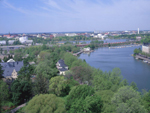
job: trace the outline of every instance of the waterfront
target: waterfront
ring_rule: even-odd
[[[95,50],[95,51],[88,55],[89,54],[84,54],[84,53],[79,56],[80,59],[85,59],[87,63],[93,67],[98,68],[104,71],[112,71],[113,68],[117,67],[121,69],[122,74],[123,78],[128,80],[129,84],[130,83],[133,81],[136,83],[140,91],[143,89],[149,90],[150,88],[150,65],[146,63],[142,62],[144,61],[134,59],[132,56],[134,49],[137,48],[142,47],[140,46],[134,46],[136,47],[120,48],[115,49],[103,48],[99,48]]]

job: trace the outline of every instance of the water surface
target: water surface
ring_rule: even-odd
[[[136,83],[140,91],[143,89],[150,90],[150,64],[144,63],[144,62],[140,60],[136,60],[132,55],[135,48],[141,48],[140,46],[136,47],[119,48],[115,49],[103,48],[99,48],[97,49],[89,55],[84,53],[79,56],[80,59],[85,59],[87,63],[93,67],[98,68],[104,71],[112,71],[112,69],[116,67],[120,68],[123,76],[123,78],[127,79],[130,84],[133,80]]]

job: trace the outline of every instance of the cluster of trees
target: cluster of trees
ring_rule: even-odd
[[[56,46],[52,47],[48,47],[44,45],[37,47],[32,47],[24,49],[19,50],[16,52],[25,53],[29,55],[24,61],[24,65],[20,71],[18,77],[11,85],[9,90],[7,84],[2,81],[0,82],[0,86],[4,86],[0,90],[0,96],[1,102],[5,102],[2,97],[7,91],[5,99],[12,102],[16,105],[18,105],[28,101],[27,105],[22,112],[28,113],[37,112],[41,113],[45,112],[74,113],[80,113],[84,112],[91,113],[121,113],[119,112],[132,113],[134,112],[139,113],[145,113],[150,112],[150,92],[141,93],[137,91],[138,89],[135,83],[133,82],[129,85],[126,79],[122,79],[121,72],[120,68],[115,68],[110,72],[104,72],[98,69],[93,68],[87,64],[85,60],[78,59],[78,58],[74,56],[69,52],[72,52],[75,47],[69,46],[64,46],[58,47]],[[58,75],[58,71],[56,68],[56,63],[59,59],[63,59],[65,63],[69,67],[69,71],[67,71],[65,75]],[[28,62],[34,60],[36,64],[35,66],[31,66]]]
[[[147,37],[141,40],[141,42],[146,44],[150,44],[150,36],[147,36]]]

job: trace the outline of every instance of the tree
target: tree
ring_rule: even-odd
[[[66,65],[68,65],[69,68],[71,68],[72,63],[77,60],[77,58],[71,54],[70,53],[66,53],[64,56],[64,61]]]
[[[101,113],[103,105],[103,103],[100,96],[99,95],[95,95],[95,94],[91,96],[87,96],[84,101],[85,101],[85,111],[89,113]]]
[[[65,102],[62,98],[58,97],[53,94],[42,94],[38,95],[37,94],[34,98],[33,96],[33,99],[29,101],[29,102],[25,109],[25,112],[30,113],[66,113],[65,106]]]
[[[66,77],[63,76],[58,76],[51,78],[49,82],[50,86],[49,84],[49,89],[50,93],[56,94],[58,96],[65,96],[69,94],[69,92],[73,86],[79,85],[78,84],[78,83],[72,79],[68,79],[68,80],[64,78]]]
[[[147,112],[145,108],[143,108],[145,107],[141,105],[140,98],[141,98],[139,93],[132,88],[133,87],[127,86],[123,86],[125,87],[121,87],[118,91],[119,92],[115,93],[111,101],[112,101],[113,104],[117,107],[116,112],[118,113],[122,112],[127,113],[134,113],[132,112],[139,113],[145,113]]]
[[[135,49],[134,51],[134,55],[136,55],[142,52],[141,51],[140,49]]]
[[[34,72],[34,67],[33,66],[29,64],[24,62],[24,66],[22,67],[18,73],[18,78],[19,80],[23,80],[30,81],[31,76]]]
[[[121,70],[118,68],[114,68],[111,73],[110,78],[109,76],[110,81],[114,84],[119,85],[122,79]]]
[[[64,76],[55,76],[57,77],[52,77],[49,82],[50,86],[49,84],[49,89],[50,93],[52,93],[58,96],[61,96],[63,92],[61,91],[63,90],[67,87],[66,83],[66,79],[65,81]]]
[[[4,52],[5,56],[7,54],[7,50],[5,50]]]
[[[71,70],[73,73],[73,78],[81,84],[88,82],[86,83],[89,84],[91,83],[91,80],[92,76],[91,78],[92,72],[92,71],[90,67],[76,66],[77,67],[73,67]]]
[[[150,111],[150,91],[148,92],[147,92],[143,95],[143,99],[142,97],[144,107],[148,110],[149,113]]]
[[[0,49],[0,53],[2,54],[3,53],[3,49],[1,47]]]
[[[93,77],[94,75],[92,82],[92,83],[94,87],[95,91],[104,90],[109,90],[112,86],[112,82],[107,78],[107,74],[102,72],[101,70],[95,70],[97,69],[93,70]]]
[[[2,109],[2,103],[3,103],[8,100],[9,94],[9,86],[2,80],[0,80],[0,113]]]
[[[16,61],[22,61],[22,56],[23,56],[21,52],[17,52],[16,54],[15,52],[14,59]]]
[[[49,60],[50,58],[50,53],[49,53],[45,51],[41,51],[39,55],[38,62],[46,60]],[[34,53],[35,55],[37,54],[35,53]]]
[[[100,90],[102,91],[98,91],[94,94],[97,95],[99,95],[100,96],[102,101],[103,101],[103,104],[102,113],[115,113],[116,106],[115,108],[114,104],[111,103],[111,98],[112,98],[114,94],[115,93],[110,90]]]
[[[40,95],[38,94],[44,94],[48,93],[48,80],[42,75],[38,75],[38,77],[37,75],[33,84],[32,90],[34,95],[38,95],[36,94]]]
[[[135,82],[131,82],[130,86],[135,90],[138,90],[138,88]]]
[[[67,109],[69,113],[76,113],[80,112],[78,113],[84,112],[86,111],[86,107],[84,106],[87,101],[85,101],[86,97],[88,96],[92,96],[94,93],[94,89],[91,87],[87,85],[81,85],[73,87],[71,91],[70,91],[68,96],[67,98],[67,102],[66,109]]]
[[[37,75],[43,75],[44,76],[49,80],[53,77],[57,75],[57,71],[59,71],[55,68],[51,68],[51,65],[54,63],[52,61],[48,60],[43,60],[45,61],[41,62],[36,66],[35,71]]]
[[[20,81],[16,80],[12,83],[11,87],[12,95],[12,99],[14,104],[17,105],[24,103],[25,101],[26,99],[26,101],[30,99],[32,95],[31,88],[32,90],[31,83],[27,81]]]
[[[0,63],[0,81],[3,77],[3,74],[4,70],[2,70],[2,67]]]

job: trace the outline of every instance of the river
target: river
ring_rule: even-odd
[[[136,60],[132,55],[135,48],[141,48],[141,46],[136,46],[136,47],[118,48],[117,49],[101,48],[96,49],[95,51],[88,55],[88,54],[83,53],[78,57],[81,59],[85,59],[87,63],[93,67],[98,68],[104,71],[112,71],[113,68],[117,67],[121,69],[122,75],[124,79],[127,79],[128,83],[131,83],[133,80],[137,85],[140,92],[143,89],[150,90],[150,64],[144,63],[144,62],[140,60]]]

